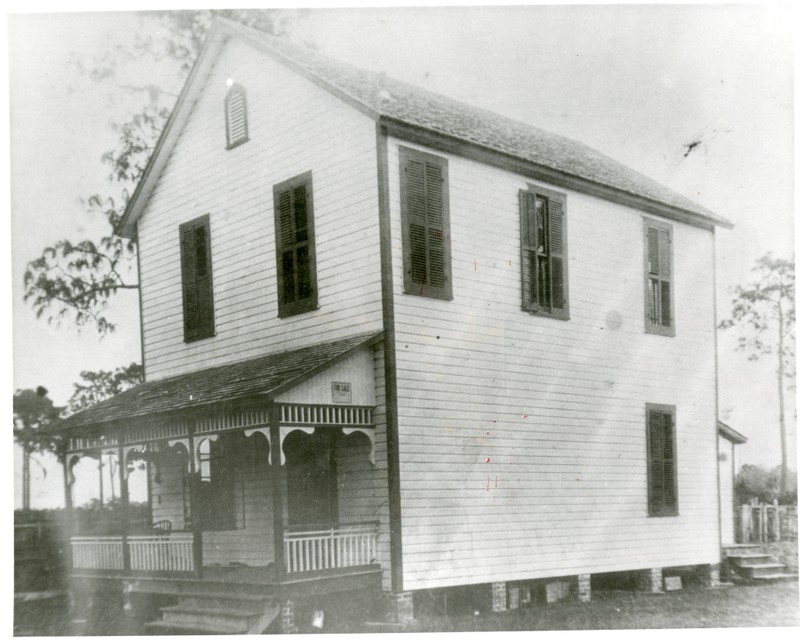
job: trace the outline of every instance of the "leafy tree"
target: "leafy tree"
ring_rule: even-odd
[[[794,336],[795,316],[795,261],[773,257],[770,252],[757,260],[752,271],[756,277],[750,284],[736,287],[731,304],[731,317],[722,321],[719,326],[722,330],[737,327],[740,332],[737,349],[747,352],[750,360],[757,360],[765,356],[774,358],[776,363],[781,445],[781,462],[780,485],[782,494],[788,491],[788,462],[785,405],[785,382],[795,376],[795,340]]]
[[[23,449],[23,486],[22,491],[23,509],[30,510],[30,467],[31,457],[34,452],[49,452],[61,456],[63,452],[63,440],[51,429],[57,422],[61,409],[54,406],[46,388],[39,386],[35,390],[29,389],[19,390],[13,395],[14,427],[14,437]]]
[[[101,370],[97,371],[82,371],[80,375],[82,382],[74,384],[75,389],[68,403],[67,410],[71,413],[79,411],[118,394],[143,382],[144,374],[142,364],[132,363],[126,367],[119,367],[112,371]]]
[[[197,57],[214,15],[234,20],[273,35],[287,35],[291,25],[303,13],[277,10],[226,10],[144,12],[139,15],[143,27],[130,44],[110,46],[99,58],[90,61],[75,59],[72,63],[89,81],[103,83],[128,100],[138,105],[125,121],[112,124],[119,135],[117,146],[103,155],[102,160],[108,172],[109,194],[93,193],[83,200],[87,213],[105,221],[105,231],[100,238],[64,239],[44,248],[40,257],[29,262],[24,277],[25,301],[30,303],[39,318],[44,317],[50,322],[68,321],[79,327],[92,326],[102,335],[114,330],[115,326],[108,316],[108,304],[118,292],[138,289],[135,240],[119,237],[115,231],[135,186],[142,174],[183,82]],[[165,79],[166,86],[161,86],[151,80],[156,76]],[[143,81],[127,82],[129,72]]]
[[[737,504],[747,504],[755,500],[765,503],[772,503],[775,499],[784,504],[792,503],[796,504],[797,499],[796,474],[790,471],[787,475],[788,490],[781,490],[782,470],[780,466],[769,470],[757,465],[743,464],[736,477],[735,488]]]

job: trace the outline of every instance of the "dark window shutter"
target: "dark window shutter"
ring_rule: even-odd
[[[182,224],[179,229],[181,257],[184,321],[184,341],[191,341],[215,335],[210,235],[209,217],[206,215],[187,223]]]
[[[675,450],[675,437],[674,408],[648,406],[647,411],[648,473],[648,508],[651,516],[664,516],[677,515],[677,474]]]
[[[278,285],[279,317],[285,317],[315,309],[318,305],[316,277],[314,228],[311,173],[307,172],[274,187],[274,192]]]
[[[445,159],[406,148],[401,148],[401,206],[403,222],[404,274],[405,292],[409,293],[452,300],[449,230],[447,164]]]
[[[566,225],[566,198],[564,194],[532,186],[526,190],[520,190],[521,270],[522,298],[522,310],[565,320],[569,318],[568,305],[567,250]]]
[[[241,85],[235,84],[229,89],[225,99],[225,110],[227,145],[228,150],[248,140],[247,102],[245,89]]]
[[[565,254],[564,198],[550,197],[549,203],[550,262],[552,289],[552,307],[557,310],[564,311],[566,303]]]
[[[521,190],[519,195],[520,199],[521,219],[521,270],[522,292],[522,309],[528,311],[535,311],[539,309],[537,291],[536,287],[537,281],[536,264],[536,235],[537,227],[535,201],[535,195],[528,190]]]
[[[672,288],[672,230],[670,225],[652,220],[646,220],[645,244],[646,258],[645,289],[645,318],[646,328],[648,332],[664,335],[674,335],[673,301]]]

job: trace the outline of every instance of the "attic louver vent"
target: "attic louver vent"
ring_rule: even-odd
[[[244,143],[248,140],[247,103],[245,90],[241,85],[233,84],[226,95],[225,102],[226,132],[227,138],[227,150]]]

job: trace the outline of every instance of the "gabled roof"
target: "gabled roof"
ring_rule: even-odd
[[[718,432],[719,434],[735,444],[744,444],[749,439],[745,436],[721,421],[718,421]]]
[[[68,417],[61,422],[60,428],[74,428],[168,412],[201,408],[220,403],[257,398],[268,401],[334,364],[360,347],[373,344],[379,340],[381,333],[356,335],[347,338],[293,350],[280,352],[261,357],[144,383]]]
[[[695,224],[731,227],[731,223],[702,206],[581,143],[387,77],[333,60],[311,50],[227,20],[216,18],[202,52],[178,100],[140,182],[129,203],[118,230],[123,236],[135,235],[135,221],[140,215],[164,165],[218,52],[229,38],[238,38],[293,69],[377,121],[409,127],[512,159],[531,167],[546,179],[580,190],[623,202]]]

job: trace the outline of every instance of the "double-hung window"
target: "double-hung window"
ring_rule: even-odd
[[[645,219],[645,232],[645,330],[649,333],[670,336],[675,336],[673,275],[672,264],[672,225],[651,219]]]
[[[274,186],[274,202],[277,260],[279,318],[287,317],[318,308],[318,302],[312,185],[312,176],[310,171]]]
[[[566,218],[566,195],[531,185],[528,190],[521,190],[519,195],[520,203],[522,309],[528,312],[565,320],[569,318],[567,263]]]
[[[676,410],[674,406],[647,403],[646,410],[648,481],[648,511],[650,516],[673,516],[678,515],[676,440]]]
[[[210,226],[208,214],[180,225],[179,230],[182,276],[184,332],[184,340],[188,342],[216,335],[215,334]]]
[[[400,179],[403,243],[404,293],[448,300],[452,299],[452,285],[449,222],[448,164],[445,158],[401,146],[400,151]]]

